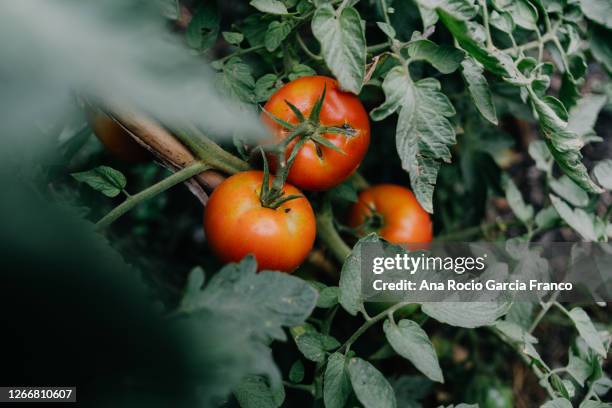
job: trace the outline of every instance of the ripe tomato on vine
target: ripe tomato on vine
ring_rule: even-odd
[[[356,170],[366,154],[370,140],[370,126],[367,113],[357,96],[341,90],[336,80],[323,76],[307,76],[292,81],[275,92],[265,105],[261,117],[263,121],[271,130],[277,142],[294,137],[286,146],[285,155],[289,157],[294,147],[299,143],[298,150],[287,180],[299,188],[314,191],[327,190],[343,182]],[[272,168],[278,167],[273,159]]]
[[[104,146],[112,155],[121,160],[130,163],[138,163],[148,161],[151,157],[150,153],[136,142],[124,129],[109,116],[101,112],[96,112],[89,115],[89,123],[94,133]]]
[[[268,183],[262,171],[247,171],[233,175],[220,184],[211,195],[204,212],[204,228],[209,245],[218,258],[224,262],[237,262],[249,254],[253,254],[256,258],[259,270],[267,269],[291,272],[301,264],[312,248],[316,232],[316,225],[314,213],[310,204],[297,188],[285,183],[282,189],[282,195],[274,202],[262,202],[262,186]]]
[[[403,243],[414,244],[432,242],[432,224],[430,216],[420,205],[411,191],[404,187],[392,184],[380,184],[366,189],[359,194],[358,202],[353,205],[349,212],[348,223],[350,227],[354,228],[361,234],[376,231],[389,242],[398,244]]]

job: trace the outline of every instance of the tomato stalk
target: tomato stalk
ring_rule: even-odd
[[[116,207],[96,223],[96,228],[100,230],[105,228],[124,214],[129,211],[139,203],[152,197],[205,171],[211,168],[208,164],[201,162],[197,162],[180,170],[166,178],[134,195],[130,195],[125,201]]]
[[[207,137],[195,126],[187,127],[189,128],[176,130],[174,133],[179,140],[201,161],[207,163],[210,167],[228,174],[234,174],[239,172],[249,170],[249,164],[228,152]]]
[[[320,239],[329,249],[337,260],[342,264],[351,252],[350,248],[344,241],[336,229],[334,223],[333,215],[330,202],[326,200],[323,205],[322,209],[317,214],[317,233]]]

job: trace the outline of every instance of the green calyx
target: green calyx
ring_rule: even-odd
[[[373,232],[379,232],[384,225],[384,219],[383,215],[378,212],[372,207],[370,207],[370,213],[365,219],[362,225],[358,227],[362,234],[366,235]]]
[[[301,195],[284,195],[282,188],[287,178],[290,169],[299,151],[307,141],[312,141],[315,145],[318,156],[322,159],[323,155],[322,146],[343,154],[343,150],[324,137],[325,133],[342,134],[348,137],[353,137],[357,131],[347,124],[339,126],[325,126],[320,123],[320,116],[326,93],[326,85],[321,95],[307,118],[297,107],[287,100],[284,101],[298,120],[298,124],[292,124],[263,109],[265,114],[282,127],[290,132],[288,136],[277,144],[260,147],[263,156],[264,166],[264,178],[260,194],[260,199],[262,206],[275,209],[289,200],[302,197]],[[264,150],[275,154],[277,161],[276,173],[271,184],[268,162]],[[296,141],[287,159],[286,157],[286,149],[292,141]]]
[[[288,201],[298,198],[302,198],[302,195],[285,195],[282,188],[283,188],[288,172],[289,171],[284,171],[285,165],[277,173],[274,177],[272,183],[270,183],[270,174],[268,162],[266,157],[262,149],[262,154],[264,166],[264,175],[260,192],[260,201],[262,206],[267,208],[276,209]]]
[[[320,116],[322,108],[326,95],[326,85],[321,94],[307,118],[297,107],[287,100],[284,101],[294,114],[298,121],[298,124],[292,124],[280,118],[265,110],[262,111],[275,122],[290,132],[289,136],[276,146],[285,150],[289,143],[296,139],[311,141],[315,143],[319,157],[322,157],[321,145],[340,153],[344,154],[343,150],[332,143],[323,136],[327,133],[336,134],[343,134],[348,137],[353,136],[358,132],[347,124],[339,126],[325,126],[320,123]]]

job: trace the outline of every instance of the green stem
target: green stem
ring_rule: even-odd
[[[353,334],[337,351],[340,352],[348,353],[353,343],[371,327],[379,321],[392,314],[399,309],[411,303],[412,302],[407,301],[396,304],[387,309],[372,317],[368,320],[360,327]]]
[[[558,50],[560,54],[563,63],[564,69],[566,72],[570,72],[570,68],[566,53],[561,44],[558,38],[558,37],[555,36],[552,40],[555,46]]]
[[[544,45],[546,43],[556,38],[556,33],[558,29],[560,24],[558,23],[549,30],[537,40],[531,41],[526,43],[519,46],[514,46],[500,51],[507,52],[513,53],[520,52],[540,47],[540,44]]]
[[[138,193],[129,197],[122,203],[111,211],[96,223],[96,228],[99,230],[106,228],[117,219],[140,203],[160,193],[197,175],[210,168],[208,164],[201,162],[197,162],[180,170],[168,177]]]
[[[491,32],[489,22],[489,17],[487,5],[486,0],[480,0],[480,3],[482,7],[483,13],[483,24],[485,28],[486,32],[486,44],[488,49],[491,50],[494,48],[492,40]]]
[[[334,225],[332,212],[329,203],[326,203],[323,210],[317,214],[317,236],[328,248],[339,262],[343,263],[350,253],[351,250],[338,233]]]
[[[222,148],[213,141],[207,137],[195,127],[192,127],[187,130],[179,130],[175,132],[178,139],[185,144],[198,159],[213,168],[229,174],[234,174],[239,172],[248,170],[250,168],[249,164],[228,152]]]
[[[342,0],[342,2],[336,11],[336,14],[339,16],[342,12],[344,9],[348,4],[350,0]]]
[[[305,391],[313,395],[315,394],[314,387],[314,385],[298,384],[294,384],[290,382],[284,381],[283,380],[283,384],[285,387],[299,390]]]
[[[371,54],[374,54],[385,49],[389,47],[389,45],[388,40],[387,42],[376,44],[367,47],[367,52]]]
[[[543,386],[546,390],[550,398],[555,398],[555,394],[553,389],[548,381],[547,376],[538,366],[532,363],[531,357],[526,355],[523,351],[519,343],[513,342],[507,338],[498,330],[494,328],[490,328],[492,332],[496,334],[500,339],[508,345],[516,352],[526,365],[530,367],[535,376],[540,380],[546,379]]]
[[[531,334],[536,328],[540,322],[549,310],[552,305],[552,302],[548,301],[550,302],[544,303],[543,302],[542,307],[540,311],[532,323],[529,329],[529,333]],[[553,300],[557,297],[554,294],[552,300],[555,301]]]
[[[318,61],[322,61],[323,57],[311,51],[305,43],[298,31],[296,34],[296,38],[298,43],[306,55],[307,55],[311,58]]]
[[[390,18],[389,18],[387,9],[386,0],[380,0],[380,4],[385,22],[387,24],[390,26],[391,26]]]
[[[256,45],[258,46],[249,47],[251,48],[240,49],[228,55],[217,60],[215,62],[222,63],[231,58],[231,57],[238,56],[263,49],[266,46],[262,45]]]

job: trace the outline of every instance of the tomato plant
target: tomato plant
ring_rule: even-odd
[[[348,225],[363,234],[370,232],[376,232],[383,238],[392,243],[408,243],[412,244],[427,243],[431,241],[433,232],[430,216],[419,204],[411,191],[401,186],[388,184],[382,184],[368,188],[359,194],[358,202],[353,205],[349,212]]]
[[[0,93],[6,111],[0,177],[4,194],[0,204],[0,255],[8,261],[1,310],[24,315],[5,317],[12,353],[2,375],[12,376],[3,384],[25,384],[36,373],[37,384],[76,384],[80,391],[98,393],[106,405],[348,408],[445,407],[609,407],[611,384],[609,354],[612,339],[609,285],[612,230],[612,85],[611,23],[609,0],[161,0],[153,2],[123,1],[89,2],[80,8],[70,2],[8,2],[0,15],[0,63],[9,91]],[[488,289],[456,290],[430,298],[402,286],[425,276],[475,286],[496,279],[508,285],[525,276],[540,279],[576,267],[579,286],[595,293],[590,299],[565,297],[560,289],[526,300],[510,290],[495,298]],[[465,269],[416,267],[379,298],[372,282],[398,277],[391,263],[433,254],[438,245],[449,245],[444,258]],[[453,244],[462,243],[487,269],[465,271],[467,257],[455,255]],[[66,113],[54,105],[70,94]],[[426,243],[415,253],[401,243]],[[108,164],[104,149],[120,160]],[[48,373],[65,368],[59,380]]]

